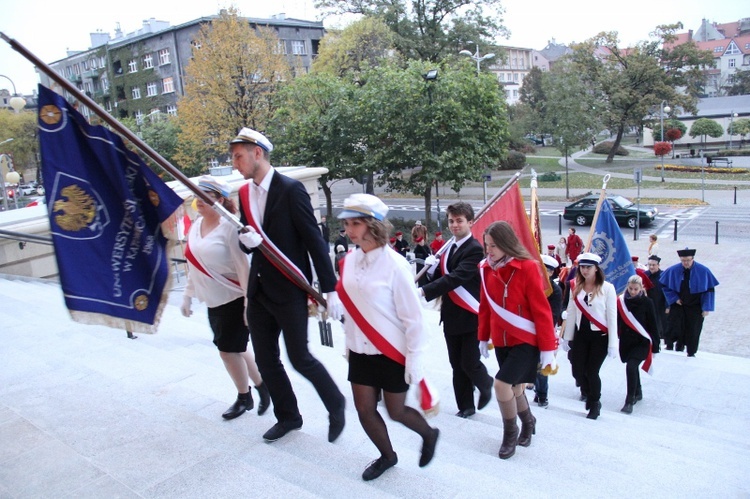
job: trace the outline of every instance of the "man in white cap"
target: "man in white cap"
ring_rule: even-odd
[[[411,231],[411,241],[416,244],[416,240],[420,237],[423,238],[425,244],[429,243],[427,242],[427,230],[426,226],[422,225],[421,221],[417,220],[414,226]]]
[[[268,387],[278,422],[263,435],[264,440],[274,441],[301,427],[303,422],[290,380],[280,360],[279,337],[282,330],[287,353],[293,367],[313,384],[329,413],[328,441],[332,442],[342,433],[345,422],[345,398],[325,368],[308,350],[308,320],[307,293],[298,286],[261,252],[255,250],[261,243],[309,283],[312,279],[311,260],[314,266],[321,290],[325,294],[329,315],[336,320],[341,318],[343,307],[335,291],[336,279],[329,255],[329,249],[320,232],[307,191],[300,182],[276,172],[270,163],[271,143],[262,133],[244,127],[230,144],[233,165],[245,178],[253,181],[240,188],[239,201],[245,232],[239,235],[241,244],[253,253],[248,284],[247,316],[258,367]]]

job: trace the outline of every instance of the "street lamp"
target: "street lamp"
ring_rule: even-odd
[[[729,140],[729,148],[731,151],[733,143],[732,145],[732,142],[734,131],[732,128],[733,124],[733,119],[739,115],[732,110],[730,113],[729,132],[730,137]]]
[[[469,50],[461,50],[458,54],[468,56],[473,59],[476,63],[477,71],[477,75],[481,74],[480,73],[480,63],[485,60],[495,57],[495,53],[490,53],[480,57],[478,42],[476,45],[476,51],[473,55]],[[475,43],[472,41],[468,41],[468,44]]]
[[[428,85],[428,95],[430,108],[432,108],[433,101],[432,94],[432,83],[438,79],[438,69],[433,69],[427,71],[423,76]],[[438,178],[435,179],[436,199],[436,207],[437,211],[436,218],[437,228],[439,232],[441,230],[440,219],[439,185]],[[435,149],[434,128],[432,134],[432,142],[431,146],[433,159],[435,158]]]
[[[665,100],[662,100],[661,104],[660,121],[660,128],[661,142],[664,142],[664,112],[669,113],[671,110],[669,106],[665,106]],[[665,182],[664,173],[664,156],[662,153],[661,158],[661,182]]]
[[[8,77],[4,75],[0,75],[2,77],[8,79],[11,83],[13,87],[13,95],[9,102],[10,106],[14,109],[16,113],[25,107],[26,103],[25,99],[17,93],[15,85],[13,81]]]

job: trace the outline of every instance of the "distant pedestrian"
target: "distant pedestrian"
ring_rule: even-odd
[[[553,244],[548,244],[547,247],[547,251],[546,255],[556,260],[558,264],[555,268],[553,274],[553,279],[557,279],[559,275],[561,265],[562,265],[561,259],[557,256],[556,251],[556,246]]]
[[[427,241],[427,230],[426,226],[422,225],[421,221],[417,220],[414,226],[411,231],[411,238],[412,242],[416,244],[416,239],[419,237],[423,238],[426,245]]]
[[[340,245],[344,247],[344,251],[348,251],[349,247],[348,241],[346,236],[346,232],[344,228],[340,228],[339,230],[339,234],[334,243],[334,248]]]
[[[567,240],[567,246],[566,248],[567,254],[571,262],[574,262],[583,249],[583,242],[581,238],[576,234],[576,229],[572,227],[569,230],[569,234]]]
[[[334,265],[337,275],[340,275],[340,266],[341,262],[345,257],[347,252],[342,245],[337,245],[335,249],[335,265]]]
[[[425,266],[425,259],[431,255],[430,247],[425,244],[425,239],[419,235],[415,240],[414,254],[416,265],[416,273],[419,274]],[[421,286],[427,283],[428,276],[425,274],[421,276],[418,282],[418,286]]]
[[[409,246],[408,242],[404,240],[403,236],[403,232],[399,231],[395,233],[396,237],[396,243],[395,241],[394,249],[406,259],[408,254]]]
[[[445,243],[445,241],[442,236],[442,232],[438,231],[435,233],[435,237],[434,240],[430,243],[430,247],[433,255],[437,253],[442,247]]]
[[[555,252],[557,256],[560,260],[562,266],[567,266],[568,262],[567,249],[567,242],[565,237],[560,237],[560,238],[556,246]]]
[[[647,252],[648,250],[648,255],[649,257],[653,255],[658,255],[659,251],[659,246],[658,241],[657,243],[658,238],[656,234],[651,234],[649,237],[650,242]]]
[[[549,280],[552,292],[547,298],[551,310],[553,322],[555,329],[560,324],[562,311],[562,290],[555,280],[553,273],[559,269],[557,260],[548,255],[543,255],[542,258]],[[537,372],[534,385],[535,393],[534,401],[540,407],[548,407],[549,380],[547,375],[543,374],[541,366]]]
[[[317,224],[320,228],[323,238],[327,244],[330,244],[330,231],[327,222],[326,216],[321,216],[321,221]]]
[[[653,286],[651,289],[647,290],[647,294],[653,303],[657,319],[658,332],[661,339],[664,339],[666,344],[667,320],[668,317],[666,311],[667,307],[666,298],[664,294],[663,287],[660,278],[663,272],[660,268],[660,264],[661,258],[655,255],[651,255],[648,260],[648,269],[646,273]]]

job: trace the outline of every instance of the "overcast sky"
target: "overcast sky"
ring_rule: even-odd
[[[745,0],[719,0],[715,3],[708,0],[630,0],[626,2],[607,2],[599,0],[536,1],[532,0],[503,0],[505,25],[511,30],[511,38],[498,43],[541,50],[553,38],[559,43],[582,41],[602,31],[617,31],[624,46],[646,39],[655,26],[681,21],[687,29],[697,30],[703,18],[719,23],[731,22],[750,15],[750,4]],[[0,17],[0,31],[15,39],[42,60],[49,63],[66,57],[66,49],[83,50],[90,47],[90,32],[103,31],[112,34],[118,21],[124,34],[140,28],[144,19],[153,18],[170,22],[172,26],[204,16],[215,14],[230,3],[220,0],[126,0],[118,5],[116,14],[111,3],[100,0],[23,0],[4,2]],[[319,16],[313,7],[313,0],[236,0],[235,4],[245,16],[267,18],[282,11],[289,17],[318,21]],[[8,76],[14,81],[19,92],[30,93],[36,86],[38,79],[32,65],[10,48],[7,43],[0,41],[0,74]],[[326,28],[341,24],[341,20],[325,20]],[[0,88],[13,89],[5,78],[0,78]],[[487,52],[480,47],[480,54]]]

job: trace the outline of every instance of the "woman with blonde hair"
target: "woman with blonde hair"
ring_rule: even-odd
[[[499,368],[495,376],[494,387],[503,420],[503,438],[499,453],[500,459],[507,459],[514,455],[517,445],[528,447],[535,430],[536,418],[532,415],[525,393],[526,383],[534,383],[539,365],[556,369],[555,351],[557,346],[552,314],[545,292],[541,264],[532,257],[519,240],[511,226],[505,221],[493,222],[483,233],[486,257],[479,265],[481,280],[478,335],[480,352],[486,359],[489,355],[488,343],[491,338]],[[517,416],[521,421],[520,433],[517,423]]]
[[[599,417],[601,408],[601,380],[599,373],[602,365],[607,356],[615,359],[618,349],[617,322],[617,294],[613,285],[605,281],[604,273],[600,266],[602,258],[592,253],[582,253],[578,258],[578,268],[575,280],[575,286],[571,293],[567,309],[567,318],[565,330],[563,334],[563,349],[570,350],[570,356],[573,372],[577,374],[582,396],[586,400],[587,418],[595,420]]]

